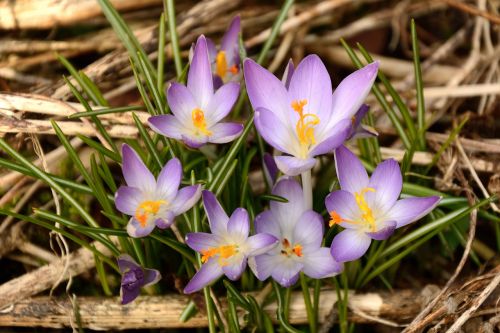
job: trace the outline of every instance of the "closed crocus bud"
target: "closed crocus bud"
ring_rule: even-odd
[[[143,268],[128,255],[122,254],[117,259],[119,269],[122,275],[120,294],[122,304],[127,304],[133,301],[140,293],[141,288],[157,283],[162,278],[158,270]]]

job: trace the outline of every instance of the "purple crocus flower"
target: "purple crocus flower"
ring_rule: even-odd
[[[369,110],[369,106],[363,103],[351,120],[352,122],[352,127],[347,139],[366,138],[375,136],[379,136],[375,129],[367,125],[362,124],[361,121],[366,114]]]
[[[153,130],[168,137],[183,141],[187,145],[193,148],[198,148],[207,143],[228,143],[240,135],[244,125],[236,123],[219,123],[230,112],[239,94],[239,82],[230,82],[224,85],[215,92],[205,36],[200,36],[197,41],[188,75],[187,86],[175,82],[170,85],[167,92],[167,98],[169,106],[173,114],[154,116],[148,119],[150,125]]]
[[[140,288],[148,286],[157,283],[161,278],[159,271],[154,269],[147,269],[143,268],[128,255],[122,254],[117,259],[119,269],[122,275],[120,292],[121,302],[123,305],[131,302],[140,294]]]
[[[210,284],[223,275],[225,275],[232,280],[237,280],[241,275],[245,269],[247,264],[247,258],[266,252],[277,244],[277,239],[273,236],[263,233],[249,237],[249,219],[247,211],[242,208],[237,208],[229,218],[212,192],[206,190],[202,193],[205,210],[207,215],[210,227],[212,233],[206,233],[202,232],[194,233],[187,233],[186,240],[187,245],[202,255],[201,261],[203,263],[200,269],[193,277],[184,289],[184,293],[192,293],[197,291]]]
[[[132,237],[142,237],[148,235],[154,229],[155,225],[162,229],[168,228],[174,221],[175,217],[190,209],[199,199],[201,194],[201,185],[188,186],[178,190],[182,177],[182,167],[180,161],[173,157],[162,169],[157,180],[147,168],[134,150],[125,143],[122,147],[122,170],[127,186],[121,186],[115,194],[115,205],[119,211],[132,217],[127,226],[127,232]]]
[[[439,202],[441,198],[437,196],[423,197],[413,197],[398,200],[402,187],[402,176],[398,163],[392,159],[386,160],[378,165],[370,178],[359,159],[345,147],[341,146],[335,150],[336,168],[341,190],[330,193],[324,201],[331,218],[330,226],[337,224],[346,229],[335,236],[331,245],[331,255],[339,262],[351,261],[359,258],[367,251],[372,239],[383,240],[391,236],[395,230],[419,219],[429,213]]]
[[[342,144],[351,132],[352,118],[358,110],[369,92],[377,74],[378,62],[372,63],[353,73],[343,80],[332,95],[331,81],[327,70],[317,55],[310,55],[303,59],[296,69],[290,65],[282,82],[278,80],[275,76],[252,60],[248,59],[244,61],[244,70],[245,80],[250,101],[255,111],[255,125],[262,136],[271,146],[288,155],[275,156],[276,162],[280,170],[287,175],[295,176],[312,168],[316,161],[314,157],[331,151]]]
[[[279,239],[279,245],[263,254],[250,259],[249,264],[252,270],[259,280],[265,280],[270,276],[284,287],[289,287],[296,282],[301,271],[310,277],[318,279],[336,275],[341,272],[343,268],[342,264],[335,261],[327,247],[322,247],[324,224],[322,216],[312,210],[306,208],[302,188],[293,178],[282,178],[275,186],[272,193],[287,199],[287,203],[272,201],[269,210],[258,215],[255,220],[255,228],[257,233],[265,233],[273,235]]]

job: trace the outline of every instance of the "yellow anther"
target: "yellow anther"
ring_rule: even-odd
[[[210,258],[216,256],[218,254],[219,258],[218,262],[220,266],[226,266],[227,262],[224,260],[231,257],[237,253],[238,252],[237,247],[236,245],[225,245],[218,247],[214,248],[210,248],[201,252],[202,256],[201,260],[203,264],[204,263],[207,262]]]
[[[219,76],[223,79],[225,78],[226,74],[228,71],[228,66],[225,51],[219,51],[216,56],[216,74]]]
[[[294,254],[298,256],[298,257],[302,257],[302,246],[299,244],[298,244],[294,246],[292,250]]]
[[[298,137],[301,144],[305,146],[311,145],[316,143],[314,135],[314,127],[320,123],[320,119],[317,115],[309,113],[304,114],[303,107],[309,102],[305,99],[303,100],[295,100],[291,103],[291,107],[298,113],[299,119],[296,124],[296,132]],[[305,119],[309,117],[311,120],[307,121]]]
[[[367,188],[362,189],[362,191],[354,194],[356,202],[362,214],[361,216],[363,221],[364,222],[370,225],[373,231],[375,231],[375,218],[374,218],[372,210],[367,203],[364,196],[367,192],[375,192],[375,189],[367,187]]]
[[[201,109],[197,108],[195,108],[192,112],[192,118],[193,124],[198,130],[200,132],[208,136],[209,136],[213,133],[211,131],[207,130],[207,127],[205,118],[204,113]]]
[[[137,208],[135,213],[135,217],[139,222],[142,227],[145,227],[149,216],[151,214],[153,215],[157,214],[162,204],[164,204],[167,202],[164,200],[159,200],[155,201],[143,201]]]

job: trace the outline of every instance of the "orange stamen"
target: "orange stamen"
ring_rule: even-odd
[[[164,204],[167,202],[164,200],[159,200],[155,201],[144,201],[138,206],[136,210],[135,217],[143,228],[146,227],[147,221],[149,217],[150,214],[154,215],[157,214],[162,204]]]
[[[204,113],[201,109],[197,108],[195,108],[192,112],[192,117],[193,125],[202,133],[208,136],[209,136],[213,133],[211,131],[207,130],[207,127],[205,118]]]
[[[203,264],[204,263],[206,262],[212,257],[219,255],[219,266],[223,266],[227,265],[227,262],[223,259],[228,259],[234,255],[238,252],[237,247],[236,245],[225,245],[215,248],[210,248],[201,252],[202,256],[201,260]]]
[[[314,135],[314,126],[319,125],[320,121],[317,115],[309,113],[304,114],[304,106],[309,102],[306,99],[302,100],[295,100],[291,103],[291,107],[299,114],[299,119],[296,124],[296,132],[298,137],[301,144],[305,146],[311,145],[316,143]],[[305,121],[308,117],[313,119],[309,121]]]

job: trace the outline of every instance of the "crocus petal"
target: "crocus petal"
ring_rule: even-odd
[[[223,209],[213,193],[205,189],[202,193],[203,202],[206,214],[209,222],[210,228],[213,234],[219,235],[227,233],[227,225],[229,218]]]
[[[238,280],[241,276],[246,267],[247,262],[246,258],[241,259],[243,260],[236,260],[235,262],[222,266],[222,269],[224,273],[229,279],[233,281]]]
[[[325,204],[329,213],[335,212],[343,220],[355,221],[359,215],[359,206],[358,208],[354,195],[351,193],[343,190],[339,190],[329,194],[325,200]],[[356,224],[345,222],[340,222],[339,225],[345,228],[351,229],[352,228],[358,228],[358,225]]]
[[[256,216],[254,223],[256,233],[261,234],[261,233],[268,234],[278,237],[281,237],[280,225],[278,220],[271,211],[272,210],[268,210],[263,212]]]
[[[180,162],[177,158],[171,158],[167,163],[162,169],[158,177],[157,184],[157,192],[159,196],[169,202],[173,200],[177,193],[181,181],[182,175],[182,166]]]
[[[393,220],[397,222],[397,228],[399,228],[417,220],[426,215],[435,208],[441,199],[441,197],[437,196],[431,196],[429,197],[415,197],[398,200],[385,216],[389,220]]]
[[[199,136],[183,135],[185,134],[181,135],[181,139],[188,147],[196,149],[202,146],[207,143],[208,139],[207,135]]]
[[[124,305],[125,305],[131,302],[136,299],[139,295],[140,293],[140,288],[129,289],[125,288],[122,286],[120,290],[121,304]]]
[[[120,186],[115,195],[115,205],[118,210],[123,213],[129,215],[134,215],[137,208],[143,198],[142,191],[137,188],[133,187],[125,186]]]
[[[154,269],[144,269],[144,287],[155,284],[156,283],[161,279],[161,275],[159,271]]]
[[[400,195],[402,187],[402,178],[401,171],[397,162],[393,159],[389,159],[379,164],[374,171],[370,179],[368,187],[375,189],[374,201],[374,205],[373,209],[385,212],[391,207],[392,207]]]
[[[317,248],[314,252],[307,254],[304,258],[303,264],[304,264],[303,272],[309,277],[319,279],[327,277],[333,276],[339,273],[343,270],[343,265],[335,261],[330,253],[330,249],[325,247]]]
[[[345,146],[341,146],[335,150],[335,163],[341,189],[353,193],[359,192],[368,186],[369,180],[367,173],[360,160],[350,151]]]
[[[264,254],[254,257],[248,258],[248,263],[252,271],[257,278],[261,281],[263,281],[267,279],[278,265],[280,264],[281,260],[279,255],[273,255]]]
[[[211,68],[209,60],[209,55],[205,38],[203,35],[198,38],[194,51],[193,57],[188,74],[187,86],[193,95],[199,107],[203,110],[207,107],[214,92]]]
[[[295,243],[302,245],[303,253],[306,254],[310,252],[315,251],[321,247],[322,239],[323,239],[324,227],[323,219],[321,215],[311,210],[309,210],[303,213],[296,225],[293,238]]]
[[[292,101],[301,101],[306,99],[307,103],[304,107],[304,114],[315,114],[319,117],[321,126],[321,121],[327,121],[331,114],[332,102],[332,88],[329,74],[321,60],[318,56],[313,54],[306,57],[299,63],[293,74],[290,84],[289,91]]]
[[[222,269],[218,263],[216,259],[209,259],[206,263],[202,265],[200,269],[193,277],[186,286],[183,293],[189,294],[198,291],[207,286],[223,275]]]
[[[280,156],[275,156],[275,161],[279,169],[285,174],[289,176],[296,176],[300,174],[313,168],[316,163],[316,158],[309,158],[303,159],[292,156],[288,156],[282,155]]]
[[[174,81],[170,86],[167,91],[167,101],[170,108],[172,112],[178,120],[182,123],[186,124],[190,123],[192,118],[191,114],[194,109],[198,108],[197,103],[190,90],[185,86]]]
[[[393,234],[395,229],[397,225],[396,221],[383,221],[383,222],[377,224],[378,230],[375,232],[367,232],[366,234],[370,237],[375,240],[384,240],[388,238]]]
[[[181,140],[182,136],[185,131],[184,127],[176,117],[172,115],[161,115],[157,116],[149,117],[148,122],[151,128],[156,132],[170,138]]]
[[[263,158],[263,168],[267,183],[272,188],[278,176],[279,172],[279,171],[272,155],[268,153],[264,153]]]
[[[210,128],[213,134],[207,140],[212,143],[220,143],[218,144],[230,142],[240,136],[243,130],[244,125],[237,123],[218,123]]]
[[[300,272],[303,268],[305,266],[301,263],[296,262],[292,260],[282,260],[275,268],[271,274],[274,280],[284,287],[289,287],[293,285],[297,282]]]
[[[260,107],[255,110],[254,122],[259,134],[263,137],[266,142],[275,148],[283,152],[291,154],[291,151],[288,147],[299,144],[297,140],[291,133],[288,127],[280,119],[275,113],[265,108]]]
[[[334,124],[342,119],[350,119],[360,107],[370,91],[377,74],[379,63],[376,61],[352,73],[343,80],[336,89],[333,95],[332,106],[333,112],[330,121],[330,125]]]
[[[285,237],[292,237],[294,229],[298,220],[306,210],[304,201],[304,197],[302,189],[298,182],[291,178],[282,178],[275,186],[272,193],[287,199],[288,203],[284,203],[271,200],[270,207],[275,219],[280,226],[281,233],[290,233]],[[279,234],[275,236],[281,236]]]
[[[367,138],[376,137],[378,136],[378,132],[372,127],[367,125],[361,124],[355,129],[355,130],[353,134],[349,136],[348,140],[356,139]]]
[[[237,208],[232,214],[228,222],[227,227],[227,231],[230,236],[234,241],[238,243],[243,242],[248,238],[250,226],[249,225],[249,217],[247,211],[243,208]]]
[[[127,233],[132,237],[137,238],[144,237],[150,234],[156,225],[153,223],[147,223],[144,227],[134,218],[133,218],[128,222],[127,227]]]
[[[219,238],[213,234],[201,232],[195,233],[188,233],[185,238],[186,244],[194,250],[199,252],[204,251],[208,249],[218,247],[219,243]]]
[[[249,237],[247,241],[248,251],[248,256],[256,256],[267,252],[278,244],[279,240],[275,236],[265,233],[260,233]]]
[[[368,248],[371,242],[371,238],[367,236],[364,232],[356,229],[346,229],[341,232],[335,236],[332,242],[330,250],[333,257],[337,262],[341,262],[352,261],[357,259],[364,255]]]
[[[187,186],[179,190],[175,199],[171,205],[171,211],[177,216],[185,212],[191,208],[200,198],[201,194],[201,185],[194,185],[190,186]]]
[[[169,211],[167,211],[164,216],[155,220],[155,224],[158,228],[163,229],[169,228],[174,222],[175,220],[175,215],[173,212]]]
[[[290,59],[285,70],[282,78],[282,82],[287,89],[289,88],[290,82],[294,72],[294,65],[292,59]]]
[[[207,123],[209,126],[218,122],[228,115],[237,99],[239,95],[239,91],[240,87],[239,83],[235,82],[230,82],[225,84],[218,89],[211,100],[207,107],[207,111],[205,115]]]
[[[271,111],[280,119],[283,124],[289,124],[288,115],[291,111],[290,106],[291,101],[289,99],[287,90],[281,81],[274,76],[274,75],[251,59],[247,58],[244,62],[244,74],[247,91],[250,101],[254,109],[265,108]]]
[[[140,266],[130,255],[126,254],[122,254],[117,258],[117,262],[120,272],[123,273],[129,270],[139,268]]]
[[[141,159],[137,154],[131,147],[126,144],[122,144],[122,169],[123,175],[128,186],[135,187],[147,192],[153,192],[156,186],[156,181],[153,175],[145,165]]]
[[[238,51],[239,41],[239,35],[241,28],[241,20],[239,15],[237,15],[232,20],[228,29],[224,35],[221,41],[221,50],[226,51],[226,55],[229,59],[227,60],[233,60],[233,59]]]
[[[322,141],[318,144],[310,151],[309,156],[313,157],[318,155],[322,155],[331,152],[335,149],[342,145],[349,135],[352,127],[350,119],[344,119],[339,122],[334,126],[329,135],[322,139]]]

